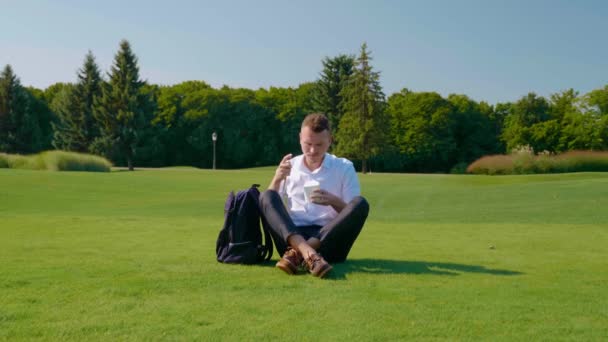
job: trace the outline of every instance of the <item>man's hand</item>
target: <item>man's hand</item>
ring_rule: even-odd
[[[340,212],[347,204],[339,197],[325,190],[321,189],[316,189],[311,193],[310,198],[312,203],[320,205],[325,205],[325,206],[329,205],[333,207],[336,212]]]
[[[286,154],[282,159],[280,163],[275,172],[275,174],[268,188],[271,190],[279,191],[280,184],[285,178],[289,176],[292,166],[290,162],[291,158],[292,158],[292,154]]]

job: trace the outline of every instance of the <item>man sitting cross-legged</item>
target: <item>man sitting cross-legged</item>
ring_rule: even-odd
[[[270,227],[278,252],[283,255],[275,266],[289,274],[295,274],[302,263],[314,276],[323,277],[333,268],[328,262],[344,262],[368,215],[369,206],[366,200],[360,196],[360,184],[351,161],[327,153],[332,141],[329,120],[322,114],[310,114],[303,121],[299,137],[303,154],[292,158],[291,153],[283,157],[267,190],[260,197],[262,212]],[[306,193],[311,185],[314,189],[316,184],[316,189]]]

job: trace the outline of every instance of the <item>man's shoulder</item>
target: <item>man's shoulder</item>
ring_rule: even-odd
[[[353,162],[347,159],[348,158],[338,157],[332,154],[328,154],[327,156],[331,161],[332,166],[340,168],[348,168],[353,167]]]

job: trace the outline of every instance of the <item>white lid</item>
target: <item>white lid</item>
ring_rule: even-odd
[[[319,185],[321,184],[318,181],[314,180],[309,180],[304,183],[304,187],[320,186]]]

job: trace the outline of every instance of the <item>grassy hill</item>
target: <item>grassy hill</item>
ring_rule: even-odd
[[[516,176],[477,176],[377,174],[360,176],[363,192],[371,204],[370,216],[346,263],[335,265],[330,279],[320,280],[307,275],[287,276],[273,267],[275,262],[259,266],[222,265],[215,261],[215,240],[223,221],[223,204],[228,191],[246,188],[254,182],[266,186],[273,172],[270,168],[233,171],[179,169],[100,173],[31,171],[0,169],[0,340],[28,339],[65,340],[251,340],[382,340],[411,339],[506,340],[601,340],[608,336],[608,263],[608,173],[592,173]]]

